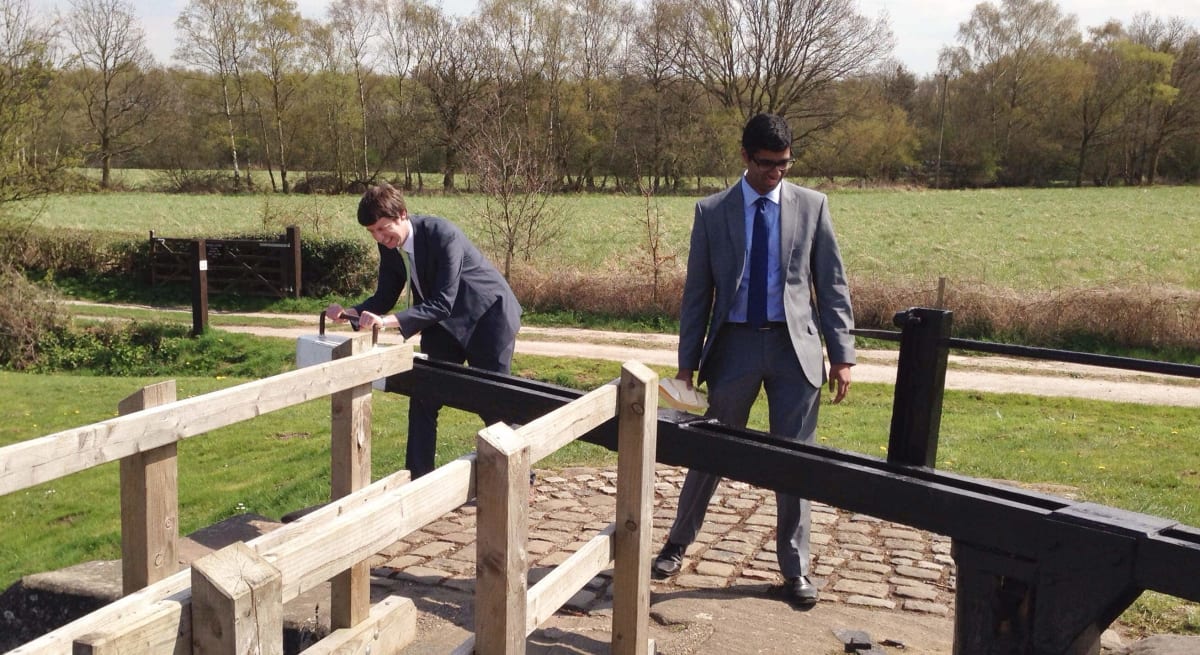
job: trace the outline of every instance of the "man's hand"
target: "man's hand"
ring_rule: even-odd
[[[846,396],[851,383],[851,374],[850,370],[853,364],[839,363],[835,363],[830,365],[829,378],[829,388],[835,395],[832,401],[835,404],[840,403]]]
[[[335,303],[328,306],[325,310],[325,316],[329,319],[339,322],[345,322],[352,317],[357,317],[357,312],[352,308],[348,309],[344,308],[340,305]]]
[[[690,369],[679,369],[675,377],[675,379],[685,382],[686,386],[689,390],[694,388],[693,381],[693,377],[694,371]]]

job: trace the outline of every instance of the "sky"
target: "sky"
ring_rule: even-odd
[[[972,0],[856,0],[860,14],[873,18],[886,14],[895,37],[894,56],[917,76],[935,73],[938,53],[944,47],[954,44],[959,25],[967,21],[973,9],[978,3]],[[1151,13],[1158,18],[1182,17],[1200,30],[1200,0],[1056,0],[1063,12],[1077,16],[1081,28],[1098,26],[1113,18],[1128,24],[1135,15],[1152,7]],[[186,4],[186,0],[131,0],[146,32],[148,46],[160,63],[169,63],[175,44],[174,21]],[[328,0],[299,0],[298,5],[302,14],[309,18],[324,19]],[[449,12],[464,15],[472,14],[477,4],[474,0],[442,0],[442,6]],[[33,0],[34,6],[67,7],[67,0]],[[998,6],[1001,0],[992,0]]]

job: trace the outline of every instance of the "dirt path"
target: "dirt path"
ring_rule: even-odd
[[[1200,380],[1080,365],[989,356],[951,355],[946,383],[948,389],[1000,393],[1015,393],[1147,404],[1200,407]],[[672,368],[676,366],[677,337],[673,335],[614,332],[569,328],[527,327],[519,334],[516,349],[518,354],[599,359],[621,362],[635,360],[650,365]],[[898,353],[894,351],[868,350],[859,352],[859,361],[853,372],[855,382],[894,383]],[[279,328],[222,325],[221,329],[267,336],[295,338],[316,333],[316,327]],[[395,331],[381,334],[381,343],[394,344],[403,342]],[[351,333],[344,325],[331,326],[330,333]],[[259,314],[246,316],[273,317],[279,316]]]
[[[994,356],[950,355],[946,389],[998,393],[1020,393],[1052,397],[1068,397],[1116,402],[1192,407],[1200,407],[1200,380],[1091,366]],[[672,369],[676,366],[677,335],[524,326],[518,337],[516,353],[556,357],[578,357],[622,362],[634,360],[650,365]],[[312,317],[310,326],[302,325],[308,318],[291,314],[213,312],[212,317],[219,317],[219,328],[228,331],[291,339],[317,334],[317,319]],[[860,350],[853,374],[855,382],[894,384],[898,351],[878,350]],[[240,317],[296,322],[296,327],[270,327],[234,324]],[[397,332],[389,330],[381,335],[381,344],[403,343]],[[328,332],[350,334],[349,327],[330,323]],[[191,315],[187,310],[156,310]],[[127,305],[131,308],[155,310],[151,307]],[[74,302],[77,306],[90,303]]]

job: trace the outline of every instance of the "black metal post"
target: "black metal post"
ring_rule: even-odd
[[[913,308],[895,315],[894,322],[902,331],[887,462],[906,465],[934,467],[935,463],[948,356],[947,340],[951,334],[952,312],[938,309]]]
[[[208,293],[207,274],[208,266],[206,250],[206,243],[204,239],[199,239],[193,242],[192,263],[192,303],[193,325],[192,336],[197,337],[204,333],[208,325]]]

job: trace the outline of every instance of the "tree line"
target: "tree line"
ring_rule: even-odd
[[[182,179],[215,169],[232,190],[252,186],[251,170],[266,171],[272,189],[283,192],[352,190],[386,176],[410,189],[463,187],[461,176],[503,192],[611,189],[656,192],[702,189],[712,177],[728,180],[740,170],[735,153],[741,124],[763,110],[786,115],[795,132],[796,175],[950,187],[1001,185],[1133,185],[1200,181],[1200,31],[1185,19],[1141,14],[1129,22],[1083,27],[1051,0],[1007,0],[979,3],[939,55],[939,72],[918,77],[893,58],[893,34],[886,17],[865,17],[851,0],[485,0],[471,16],[450,15],[432,0],[334,0],[322,20],[304,19],[293,0],[190,0],[175,21],[176,45],[172,66],[154,60],[133,7],[125,0],[73,0],[54,16],[33,9],[29,0],[0,0],[0,193],[8,200],[53,181],[56,172],[84,164],[101,170],[100,186],[111,186],[113,167],[166,169]]]

